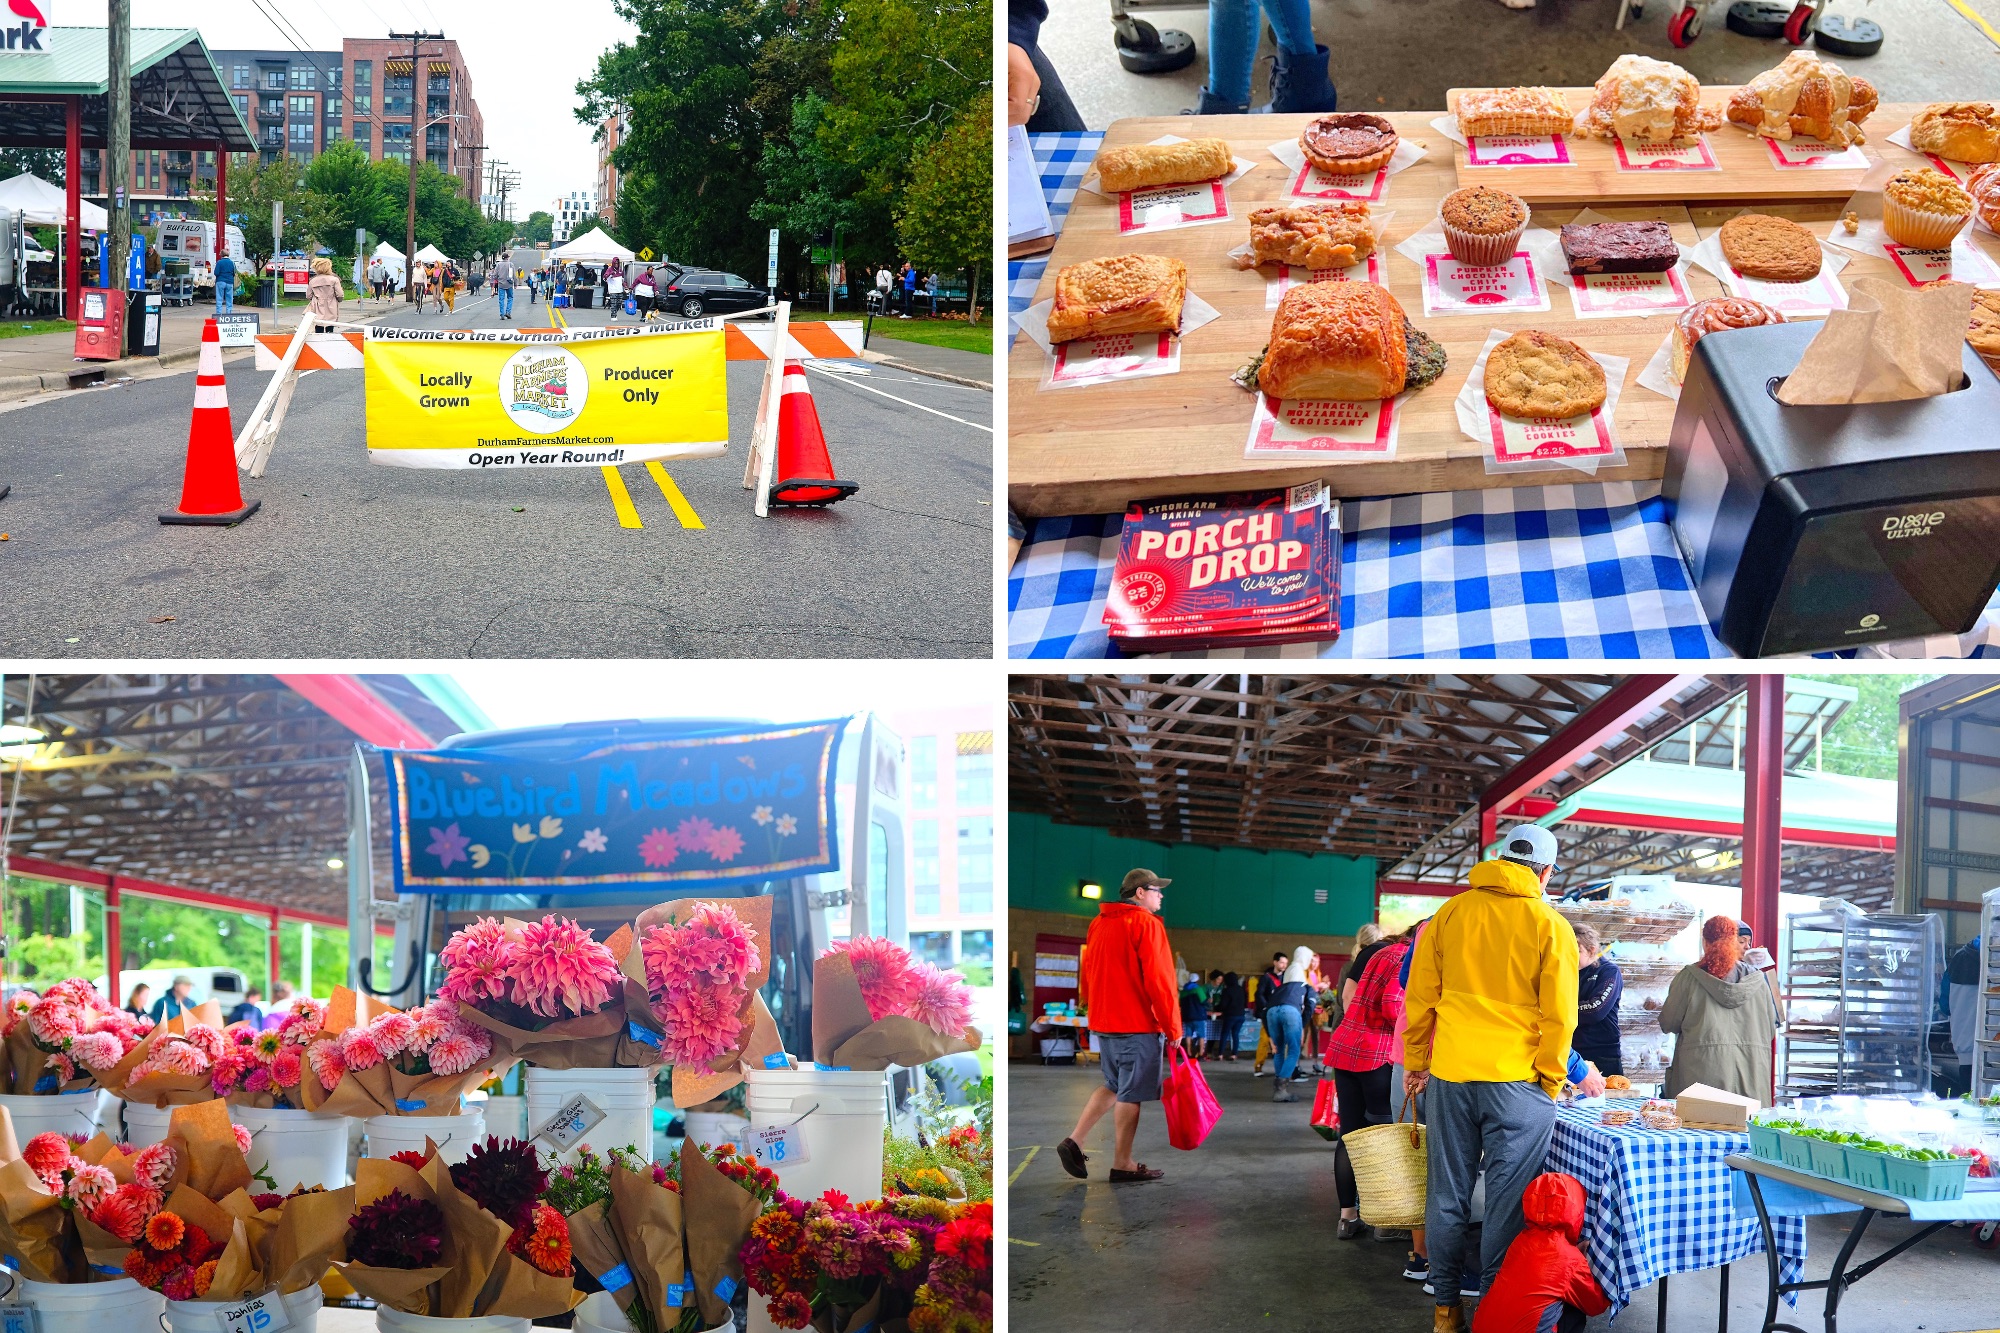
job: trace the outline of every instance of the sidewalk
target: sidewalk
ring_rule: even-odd
[[[204,321],[214,312],[212,302],[199,301],[192,307],[162,308],[161,354],[158,358],[136,357],[104,362],[75,360],[75,331],[0,339],[0,396],[9,397],[69,389],[71,373],[103,371],[102,382],[145,377],[192,364],[198,358]],[[237,305],[238,313],[261,313],[263,333],[289,331],[303,314],[303,305],[290,305],[277,310],[257,311],[254,306]],[[358,321],[386,312],[389,304],[346,300],[341,307],[341,319]],[[225,349],[225,362],[253,355],[252,349]]]
[[[870,337],[868,345],[869,360],[880,358],[884,364],[970,383],[990,390],[994,379],[994,359],[992,355],[897,340],[891,335],[878,330]]]

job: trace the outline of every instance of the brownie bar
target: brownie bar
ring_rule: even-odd
[[[1561,243],[1570,272],[1577,275],[1663,272],[1673,268],[1681,254],[1667,223],[1656,221],[1563,225],[1560,231]]]

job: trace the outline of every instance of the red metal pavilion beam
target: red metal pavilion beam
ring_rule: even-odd
[[[354,675],[289,675],[281,674],[275,678],[369,743],[386,748],[429,749],[436,741]]]
[[[1744,837],[1744,823],[1661,815],[1636,814],[1582,806],[1567,814],[1561,822],[1615,828],[1700,835],[1732,840]],[[1793,826],[1779,828],[1779,841],[1785,844],[1834,847],[1894,853],[1897,840],[1892,836]],[[1516,802],[1507,813],[1537,820],[1556,808],[1559,803],[1543,797],[1529,797]]]
[[[1747,687],[1748,701],[1744,756],[1745,767],[1742,884],[1747,924],[1751,926],[1754,943],[1776,951],[1778,944],[1782,825],[1782,787],[1784,752],[1785,679],[1782,675],[1762,674],[1749,677]]]
[[[1479,800],[1481,849],[1497,841],[1500,815],[1552,777],[1572,767],[1574,763],[1702,677],[1702,672],[1667,675],[1642,675],[1625,678],[1583,710],[1487,788]]]

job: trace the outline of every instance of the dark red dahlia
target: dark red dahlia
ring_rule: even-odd
[[[445,1225],[441,1210],[431,1201],[418,1199],[398,1190],[360,1208],[349,1220],[348,1258],[373,1267],[415,1269],[433,1266],[440,1256]]]
[[[535,1204],[548,1189],[548,1178],[531,1143],[492,1136],[475,1146],[465,1161],[450,1165],[451,1178],[459,1190],[514,1229],[531,1222]]]

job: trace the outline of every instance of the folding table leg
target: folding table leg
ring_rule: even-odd
[[[1720,1266],[1720,1287],[1718,1333],[1728,1333],[1729,1315],[1729,1296],[1730,1266],[1726,1262]]]
[[[1875,1214],[1875,1210],[1863,1207],[1837,1257],[1828,1284],[1824,1319],[1826,1333],[1837,1333],[1837,1310],[1848,1281],[1847,1265]]]
[[[1668,1276],[1662,1275],[1657,1282],[1657,1333],[1667,1333],[1668,1319]]]

